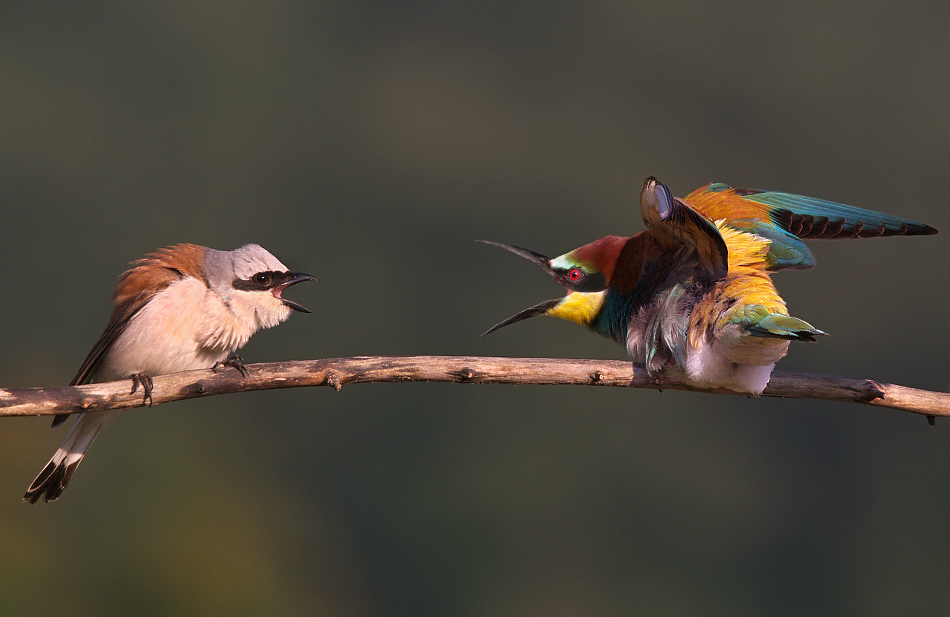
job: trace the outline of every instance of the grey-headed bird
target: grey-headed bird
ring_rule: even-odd
[[[312,275],[290,271],[268,251],[255,244],[249,244],[232,251],[220,251],[192,244],[179,244],[145,255],[121,276],[113,295],[114,310],[106,328],[86,358],[70,385],[133,378],[133,393],[140,384],[148,400],[151,390],[151,377],[180,371],[211,368],[228,359],[244,372],[243,366],[234,355],[258,329],[273,327],[286,320],[293,310],[309,312],[306,308],[281,296],[285,288],[302,281],[315,280]],[[81,413],[59,448],[25,493],[24,500],[34,504],[42,496],[48,502],[59,498],[96,436],[122,411],[103,411],[92,413]],[[65,421],[69,414],[59,414],[53,420],[54,427]]]

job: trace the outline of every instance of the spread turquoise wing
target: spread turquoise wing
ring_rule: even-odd
[[[724,219],[734,228],[754,233],[772,241],[768,257],[769,269],[804,269],[814,266],[815,259],[802,240],[809,239],[865,238],[904,235],[910,236],[936,234],[937,230],[923,223],[827,200],[782,192],[734,188],[722,183],[712,183],[687,195],[683,200],[712,221]]]

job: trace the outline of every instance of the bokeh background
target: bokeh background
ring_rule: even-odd
[[[625,358],[623,349],[562,321],[537,319],[480,339],[485,328],[531,304],[560,294],[555,284],[527,262],[473,240],[491,238],[555,255],[608,233],[631,234],[642,229],[636,198],[645,176],[656,175],[680,195],[710,181],[810,194],[924,221],[944,231],[938,237],[813,243],[819,267],[775,277],[793,313],[832,334],[815,345],[796,344],[779,369],[872,378],[946,392],[948,216],[946,178],[950,153],[950,4],[943,2],[739,2],[277,1],[266,2],[4,3],[0,8],[0,257],[5,265],[0,306],[0,386],[20,387],[67,384],[108,319],[110,290],[128,262],[160,246],[187,241],[224,249],[258,241],[288,265],[319,277],[291,294],[315,311],[255,337],[242,353],[249,362],[372,354],[456,354]],[[132,411],[102,435],[61,501],[29,507],[19,497],[66,433],[37,418],[5,419],[0,434],[0,615],[333,615],[337,616],[946,615],[950,607],[950,423],[849,404],[594,388],[381,384],[234,395]]]

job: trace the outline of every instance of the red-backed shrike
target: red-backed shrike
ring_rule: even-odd
[[[231,251],[220,251],[192,244],[180,244],[158,250],[137,261],[120,278],[113,295],[114,310],[110,321],[70,384],[75,385],[132,378],[143,386],[147,398],[151,389],[150,376],[214,367],[242,347],[257,330],[275,326],[288,318],[292,310],[310,312],[302,306],[280,296],[284,289],[298,282],[316,279],[308,274],[291,272],[269,252],[253,243]],[[98,434],[120,411],[82,413],[57,451],[26,492],[24,500],[34,504],[41,496],[51,502],[59,497]],[[63,423],[69,414],[60,414],[53,420],[53,426]]]

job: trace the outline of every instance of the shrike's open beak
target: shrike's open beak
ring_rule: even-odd
[[[285,289],[297,283],[311,280],[316,281],[317,279],[311,275],[304,273],[287,272],[286,276],[289,277],[282,283],[272,289],[272,294],[284,304],[294,310],[306,313],[312,312],[298,303],[282,297],[281,294]]]

